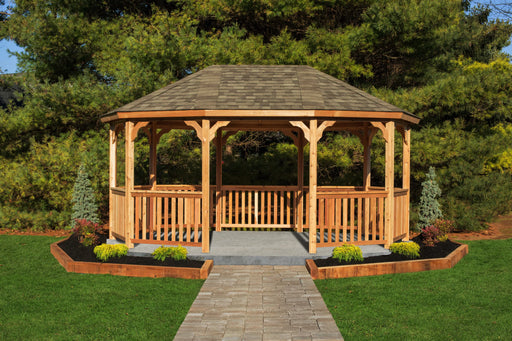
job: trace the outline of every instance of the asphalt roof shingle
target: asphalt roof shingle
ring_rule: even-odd
[[[114,110],[111,114],[117,112],[161,111],[196,110],[323,110],[346,111],[406,112],[399,108],[377,98],[346,83],[308,66],[294,65],[217,65],[209,67]]]

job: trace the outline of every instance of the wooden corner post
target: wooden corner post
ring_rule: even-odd
[[[125,243],[128,248],[133,248],[132,240],[134,231],[134,200],[132,196],[132,191],[134,187],[134,139],[133,134],[134,126],[134,122],[127,121],[125,124],[125,226]]]
[[[316,237],[317,194],[317,142],[318,144],[317,135],[317,120],[311,120],[309,129],[310,139],[310,150],[309,154],[310,158],[309,163],[309,253],[316,254],[317,235]]]
[[[303,215],[304,211],[303,207],[304,201],[304,147],[305,143],[303,131],[299,131],[298,135],[297,144],[298,154],[297,167],[297,173],[298,179],[297,184],[298,188],[297,199],[297,206],[298,214],[296,214],[297,219],[296,226],[298,232],[303,233]]]
[[[391,121],[385,124],[385,163],[385,189],[387,193],[385,212],[385,221],[386,219],[385,228],[387,233],[385,247],[388,248],[393,243],[394,233],[394,220],[395,216],[394,203],[394,145],[395,123]]]
[[[221,211],[220,204],[221,206],[222,183],[222,141],[223,143],[222,129],[218,129],[216,135],[215,141],[216,155],[216,193],[215,197],[216,215],[216,220],[215,231],[221,231]]]
[[[410,202],[410,158],[411,136],[411,131],[409,127],[405,127],[403,133],[403,138],[402,142],[403,146],[403,157],[402,168],[403,166],[402,175],[402,188],[407,189],[406,200],[404,209],[405,221],[404,219],[405,224],[404,228],[406,231],[406,237],[402,240],[409,240],[410,236],[409,232],[410,216],[409,208]]]
[[[210,221],[210,150],[209,146],[210,144],[210,120],[202,120],[201,131],[201,136],[200,136],[202,147],[202,183],[201,181],[202,194],[202,253],[209,253],[209,243]]]
[[[111,125],[109,132],[109,238],[112,239],[114,238],[113,234],[116,212],[114,212],[114,197],[111,189],[117,186],[116,176],[117,170],[117,134],[115,125]]]
[[[156,190],[157,182],[157,151],[158,139],[156,126],[155,122],[152,122],[150,127],[149,138],[150,148],[149,163],[150,161],[149,168],[149,179],[150,185],[152,190]]]

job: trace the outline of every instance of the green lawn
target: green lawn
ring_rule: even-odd
[[[50,254],[50,244],[58,239],[50,237],[0,235],[0,340],[134,340],[151,339],[169,340],[173,338],[204,281],[200,280],[185,280],[168,278],[160,279],[119,277],[107,275],[92,275],[67,273]]]
[[[512,336],[512,239],[505,240],[475,241],[469,242],[469,253],[453,269],[416,273],[345,279],[319,280],[315,282],[346,341],[359,340],[509,340]]]

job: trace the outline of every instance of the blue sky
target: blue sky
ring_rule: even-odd
[[[17,70],[17,61],[16,57],[9,54],[8,51],[15,52],[20,52],[23,50],[14,43],[14,42],[6,40],[0,40],[0,73],[15,73]],[[512,55],[512,44],[502,50],[510,55]],[[5,10],[5,6],[12,4],[13,0],[9,1],[5,1],[6,5],[0,7],[1,10]],[[486,3],[488,1],[479,1],[482,3]]]

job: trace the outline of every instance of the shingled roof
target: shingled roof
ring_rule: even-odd
[[[111,115],[121,118],[118,114],[144,112],[146,116],[153,112],[155,116],[180,117],[187,111],[197,112],[199,116],[207,116],[208,112],[215,112],[215,116],[222,116],[222,112],[234,111],[243,116],[244,112],[250,113],[251,117],[258,116],[280,116],[281,111],[289,113],[293,111],[298,116],[322,116],[321,112],[350,112],[354,115],[360,112],[394,113],[412,119],[407,121],[417,121],[417,117],[399,108],[377,98],[346,83],[308,66],[294,65],[218,65],[209,67],[121,107],[105,115],[102,120],[108,122]]]

